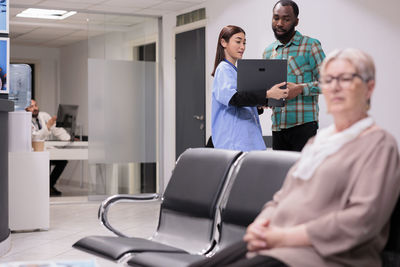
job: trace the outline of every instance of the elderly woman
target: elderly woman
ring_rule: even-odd
[[[319,131],[317,135],[309,141],[303,150],[300,160],[289,171],[283,186],[267,204],[253,223],[248,228],[243,243],[236,244],[222,251],[207,261],[200,262],[192,266],[291,266],[296,267],[381,266],[380,254],[388,238],[390,216],[398,198],[400,186],[400,162],[397,144],[393,137],[383,129],[379,128],[368,114],[371,96],[375,86],[375,70],[372,58],[363,52],[353,48],[333,52],[325,59],[320,71],[321,77],[320,83],[327,104],[328,112],[334,117],[334,124],[327,128]]]

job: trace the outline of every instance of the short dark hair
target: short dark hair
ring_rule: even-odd
[[[293,10],[296,17],[297,18],[299,14],[299,10],[298,6],[294,1],[290,0],[282,0],[278,1],[275,5],[274,4],[273,11],[277,5],[280,4],[283,6],[291,6]]]

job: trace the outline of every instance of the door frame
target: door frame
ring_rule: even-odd
[[[133,61],[137,59],[133,53],[133,49],[139,46],[155,43],[156,59],[155,63],[157,64],[156,71],[156,98],[155,102],[156,126],[157,131],[156,132],[156,192],[162,194],[164,191],[164,179],[163,175],[164,161],[162,150],[162,135],[164,134],[164,130],[162,122],[162,111],[163,109],[161,97],[162,98],[161,88],[163,88],[162,82],[160,75],[162,66],[161,65],[162,63],[161,42],[160,42],[162,34],[162,20],[160,17],[158,20],[158,34],[149,35],[144,38],[143,37],[132,40],[128,43],[131,48],[132,56]]]
[[[132,48],[136,48],[136,47],[153,43],[155,43],[156,47],[156,62],[158,65],[159,61],[160,54],[159,51],[159,38],[158,34],[153,34],[155,35],[146,36],[146,38],[140,38],[130,41],[129,44]],[[136,56],[132,54],[132,60],[138,60],[134,57]]]
[[[201,28],[205,28],[205,56],[207,53],[207,19],[206,19],[184,25],[175,27],[172,40],[173,42],[172,57],[174,61],[172,73],[173,77],[174,98],[173,103],[174,108],[173,117],[173,125],[171,125],[173,132],[174,139],[173,140],[173,154],[171,154],[175,159],[176,151],[176,108],[175,110],[176,104],[176,59],[175,61],[176,53],[175,54],[176,46],[176,35],[185,32],[195,30]],[[208,116],[206,116],[208,108],[207,102],[208,96],[208,80],[205,76],[205,86],[206,84],[205,91],[205,117],[208,121]],[[207,56],[206,55],[205,61],[205,72],[207,76]],[[207,139],[207,132],[208,126],[207,128],[208,122],[204,121],[206,129],[206,141]]]

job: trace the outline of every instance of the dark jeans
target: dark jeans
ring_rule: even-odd
[[[54,187],[54,186],[61,175],[66,166],[68,162],[67,160],[50,160],[50,168],[51,170],[51,166],[55,166],[53,170],[50,175],[50,188]]]
[[[314,121],[315,122],[309,122],[304,124],[289,128],[278,131],[272,131],[272,146],[273,150],[301,151],[309,139],[315,135],[316,135],[318,127],[318,123]]]
[[[288,267],[287,265],[280,261],[271,257],[265,256],[256,256],[252,258],[246,258],[247,248],[247,243],[240,241],[220,251],[210,258],[205,259],[197,262],[190,265],[190,267]]]

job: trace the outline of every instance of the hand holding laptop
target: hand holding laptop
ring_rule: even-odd
[[[289,93],[289,89],[281,89],[281,87],[286,86],[287,83],[286,82],[282,82],[278,84],[276,84],[266,91],[266,98],[273,99],[284,99],[288,98]]]
[[[260,95],[265,93],[268,100],[268,106],[275,107],[283,107],[285,104],[285,100],[290,94],[290,89],[286,89],[287,73],[287,59],[239,59],[237,65],[238,76],[237,77],[237,91],[240,92],[252,93],[256,95]]]
[[[286,99],[288,100],[292,99],[296,97],[303,92],[303,86],[300,84],[299,84],[288,82],[287,85],[288,91],[289,91],[287,96]]]

